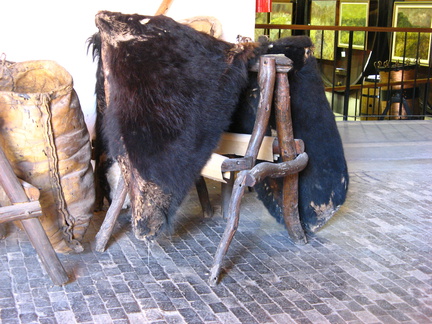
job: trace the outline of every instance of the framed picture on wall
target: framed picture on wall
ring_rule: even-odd
[[[407,32],[394,32],[393,37],[391,55],[391,60],[394,62],[413,61],[424,66],[429,64],[431,41],[431,33]],[[432,28],[432,3],[430,2],[395,2],[393,12],[393,27],[410,28]]]
[[[336,15],[337,1],[333,0],[312,0],[310,12],[310,24],[317,26],[336,26]],[[334,50],[335,31],[325,30],[310,30],[310,36],[315,46],[314,55],[318,58],[328,60],[334,60],[335,55]]]
[[[289,0],[273,0],[272,3],[271,12],[267,13],[267,12],[256,13],[255,24],[273,24],[290,25],[292,24],[293,8],[293,3]],[[271,40],[276,40],[284,37],[291,36],[291,30],[289,29],[273,30],[255,29],[255,39],[257,41],[259,36],[267,34]]]
[[[369,18],[369,0],[361,1],[346,1],[342,0],[340,3],[339,22],[339,26],[350,26],[367,27]],[[353,48],[355,49],[364,50],[366,47],[367,33],[362,31],[354,31],[353,34]],[[349,47],[349,31],[340,31],[338,39],[338,47]]]

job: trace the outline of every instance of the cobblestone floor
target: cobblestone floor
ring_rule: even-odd
[[[94,237],[103,219],[103,214],[95,215],[84,241],[85,252],[74,255],[59,255],[72,281],[63,287],[54,286],[45,274],[25,233],[9,225],[9,236],[0,242],[0,323],[230,323],[432,323],[432,224],[431,217],[432,195],[432,122],[406,122],[381,124],[369,123],[339,124],[345,144],[351,179],[348,199],[343,207],[323,229],[308,238],[308,244],[300,246],[292,244],[284,228],[265,211],[253,192],[247,193],[243,201],[239,227],[224,263],[226,273],[218,286],[212,287],[207,284],[208,273],[225,224],[219,212],[211,219],[203,219],[196,195],[193,191],[181,208],[173,235],[161,237],[149,246],[134,238],[127,213],[122,214],[106,252],[100,253],[94,251]],[[221,209],[218,183],[208,182],[215,207]],[[386,137],[393,132],[400,138]],[[368,139],[367,133],[376,135]]]

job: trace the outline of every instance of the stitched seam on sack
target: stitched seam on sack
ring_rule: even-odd
[[[68,243],[74,242],[72,231],[72,227],[73,223],[72,218],[66,206],[66,202],[61,185],[58,167],[58,157],[54,139],[53,127],[51,122],[52,116],[49,104],[51,97],[47,94],[41,94],[41,103],[40,107],[43,109],[42,114],[46,114],[47,117],[46,122],[46,132],[44,132],[46,139],[48,152],[47,153],[49,165],[49,171],[54,194],[56,197],[55,201],[56,201],[57,208],[62,217],[62,232]]]

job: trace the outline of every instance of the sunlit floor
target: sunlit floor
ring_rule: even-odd
[[[216,214],[212,219],[203,219],[196,194],[193,190],[180,210],[174,234],[170,237],[161,237],[150,246],[134,238],[127,212],[122,214],[106,252],[94,252],[94,237],[103,219],[103,214],[95,215],[84,241],[85,252],[75,255],[59,255],[72,280],[63,287],[55,287],[41,268],[35,253],[25,234],[11,226],[8,237],[0,243],[0,323],[265,323],[432,323],[432,121],[384,121],[379,122],[339,122],[350,173],[350,185],[348,200],[329,223],[317,233],[308,237],[308,244],[297,246],[291,242],[283,226],[275,222],[251,191],[243,200],[239,227],[224,263],[225,274],[217,287],[210,287],[206,282],[225,223],[220,214],[220,192],[218,183],[208,181]]]

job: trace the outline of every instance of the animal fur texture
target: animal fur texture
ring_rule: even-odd
[[[254,54],[254,44],[233,44],[216,39],[164,16],[131,15],[104,11],[97,14],[96,22],[101,38],[101,54],[107,107],[103,114],[102,130],[104,139],[108,145],[109,155],[118,160],[129,189],[132,208],[132,223],[135,236],[140,239],[152,238],[163,228],[170,224],[180,204],[195,181],[219,140],[222,133],[229,126],[231,115],[237,104],[240,93],[247,84],[247,59]]]
[[[97,62],[95,93],[96,97],[96,111],[95,136],[92,141],[93,151],[93,159],[95,162],[95,170],[94,174],[95,186],[95,210],[100,211],[104,209],[105,205],[105,199],[110,205],[114,197],[114,193],[121,175],[121,171],[117,161],[108,153],[108,143],[103,137],[103,122],[106,109],[106,102],[104,80],[105,80],[101,56],[101,46],[102,48],[100,33],[95,33],[87,40],[88,46],[88,50],[92,50],[93,60]],[[121,209],[126,209],[130,207],[130,201],[128,194]]]
[[[309,157],[308,165],[299,175],[299,200],[298,204],[300,219],[304,228],[310,232],[315,232],[327,222],[345,201],[348,188],[349,177],[341,139],[337,127],[334,116],[325,94],[324,87],[315,58],[312,54],[313,45],[309,37],[303,36],[294,36],[281,39],[274,42],[263,42],[257,52],[261,54],[283,54],[293,60],[293,68],[289,75],[293,127],[294,137],[303,140],[305,144],[305,150]],[[239,107],[234,115],[230,131],[241,132],[251,132],[259,100],[259,88],[255,76],[251,74],[249,86],[242,97]],[[258,196],[270,212],[279,222],[284,223],[281,207],[282,201],[281,193],[282,187],[282,178],[275,179],[267,178],[255,186]],[[271,127],[275,129],[273,114],[271,121]]]
[[[99,33],[96,33],[87,40],[88,46],[88,50],[92,49],[93,60],[97,62],[95,93],[96,97],[96,117],[94,138],[92,139],[93,153],[93,159],[95,162],[95,170],[94,174],[95,184],[95,210],[98,211],[103,209],[104,201],[106,198],[110,204],[112,200],[112,192],[111,188],[115,187],[111,180],[119,178],[115,174],[115,169],[117,169],[115,160],[108,155],[108,144],[103,138],[102,130],[103,118],[106,108],[106,103],[104,83],[104,75],[101,57],[101,39]]]

